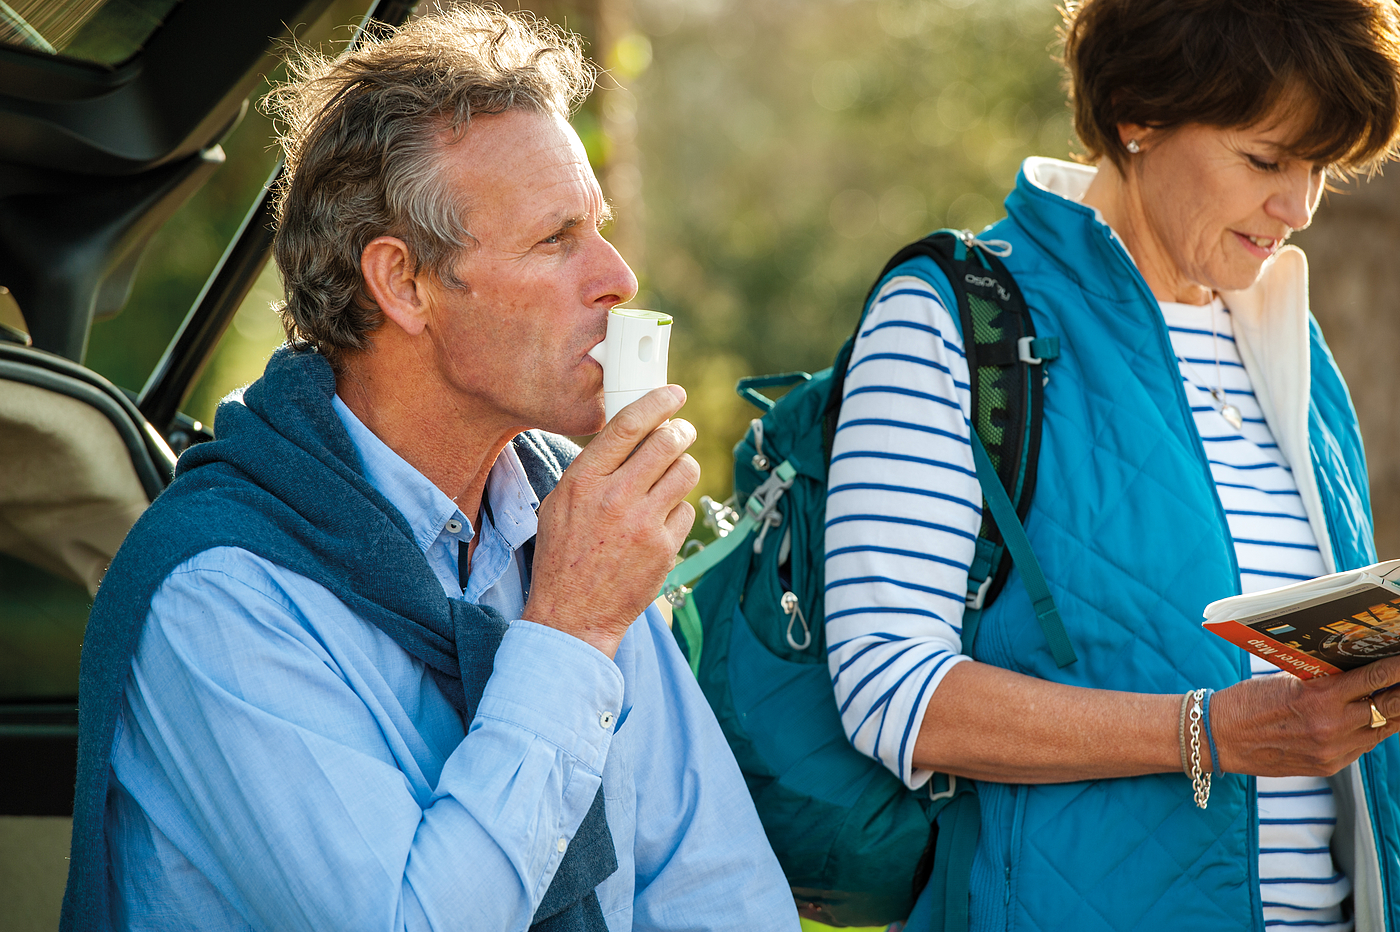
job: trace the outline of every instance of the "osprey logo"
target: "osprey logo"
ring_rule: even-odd
[[[969,272],[965,274],[965,281],[967,284],[984,288],[995,288],[998,295],[1003,301],[1009,301],[1011,297],[1010,293],[995,279],[991,277],[979,276]]]

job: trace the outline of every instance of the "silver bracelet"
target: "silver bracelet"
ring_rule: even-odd
[[[1189,758],[1187,750],[1186,731],[1187,714],[1191,693],[1189,692],[1183,695],[1180,708],[1178,731],[1181,767],[1184,774],[1190,776]]]
[[[1209,768],[1202,768],[1201,743],[1204,700],[1207,693],[1206,689],[1198,689],[1187,694],[1190,741],[1190,765],[1188,774],[1191,778],[1195,802],[1198,808],[1206,809],[1210,794],[1212,774]]]

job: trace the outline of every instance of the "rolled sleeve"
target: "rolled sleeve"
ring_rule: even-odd
[[[933,775],[914,766],[913,750],[927,709],[949,670],[965,660],[961,639],[968,575],[981,522],[981,495],[970,443],[970,381],[961,338],[951,315],[933,289],[920,279],[904,276],[891,279],[877,297],[853,347],[830,466],[826,515],[826,626],[829,666],[842,723],[855,749],[881,762],[910,788],[918,789]]]

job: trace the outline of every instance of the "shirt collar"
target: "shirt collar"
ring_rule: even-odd
[[[529,482],[528,477],[513,444],[507,444],[493,465],[487,479],[487,494],[492,510],[493,524],[514,551],[537,534],[536,510],[540,503]]]

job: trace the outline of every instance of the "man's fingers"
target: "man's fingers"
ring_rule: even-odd
[[[630,502],[654,496],[657,485],[683,457],[688,459],[684,451],[698,438],[694,427],[685,419],[675,418],[655,429],[625,462],[615,468],[609,480],[610,485],[624,502]],[[688,486],[665,505],[667,509],[691,490]],[[698,467],[694,481],[698,481]]]
[[[688,454],[681,454],[670,465],[651,488],[648,494],[654,496],[661,502],[673,504],[685,498],[697,486],[701,472],[698,462]]]
[[[636,495],[648,495],[652,489],[695,441],[698,435],[692,424],[682,418],[674,418],[653,431],[620,471],[627,473],[626,482],[635,488]]]
[[[696,514],[694,507],[687,501],[682,500],[669,514],[665,522],[665,528],[677,540],[676,550],[680,549],[693,526]]]
[[[620,410],[600,433],[593,438],[574,463],[581,463],[588,473],[606,474],[616,470],[653,431],[678,411],[685,404],[686,394],[681,386],[672,384],[656,389]]]

